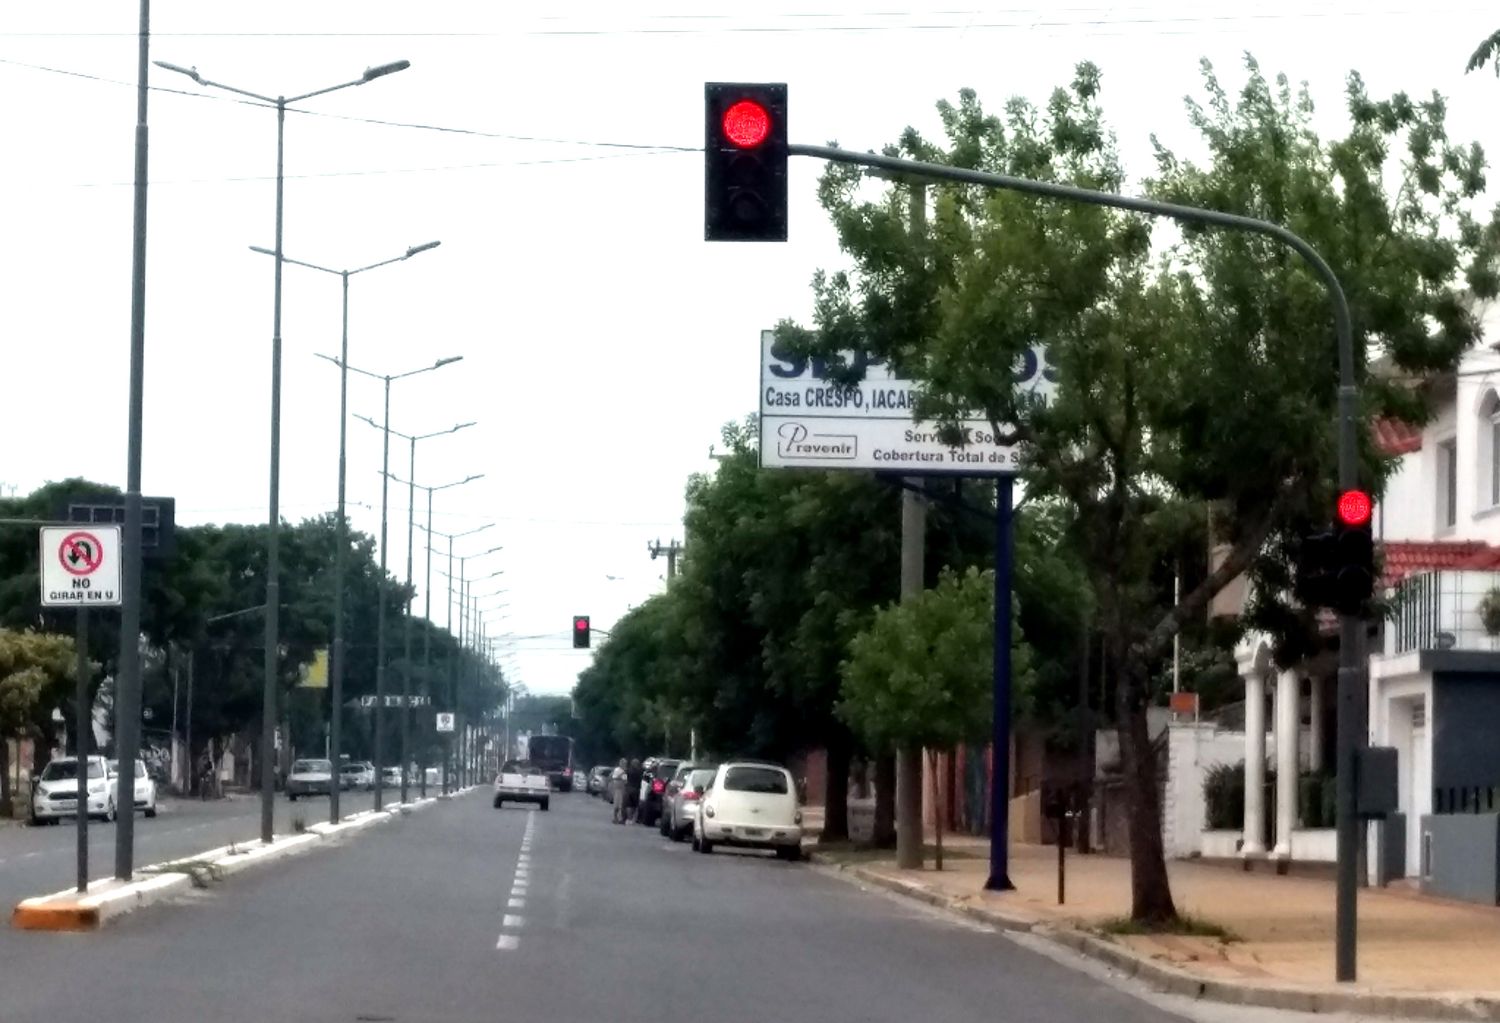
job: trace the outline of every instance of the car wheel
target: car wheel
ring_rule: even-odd
[[[157,815],[157,808],[154,803],[147,806],[144,811],[144,816],[147,818],[155,818]]]
[[[776,854],[778,858],[789,862],[795,862],[801,859],[801,850],[800,846],[781,846],[776,848]]]
[[[495,797],[493,801],[493,807],[496,809],[501,809],[503,805],[503,798]]]
[[[670,830],[668,818],[663,814],[659,819],[658,828],[659,834],[663,837],[669,837]]]
[[[295,792],[288,791],[287,795],[288,801],[295,802],[298,798]]]
[[[117,818],[117,810],[113,799],[111,798],[106,807],[103,818],[106,822],[111,823],[115,822]]]
[[[540,803],[540,809],[544,812],[548,811],[550,806],[550,800],[543,799]]]

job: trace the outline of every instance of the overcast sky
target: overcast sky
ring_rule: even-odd
[[[788,81],[792,140],[878,148],[910,123],[935,134],[934,101],[971,85],[994,108],[1016,93],[1041,101],[1085,58],[1103,66],[1106,103],[1132,172],[1149,172],[1149,133],[1193,153],[1181,102],[1208,56],[1234,86],[1242,50],[1310,85],[1329,132],[1341,127],[1343,74],[1358,67],[1374,92],[1440,90],[1451,99],[1450,134],[1500,150],[1500,80],[1461,72],[1476,43],[1500,24],[1492,0],[1304,0],[1027,4],[956,10],[951,2],[884,7],[873,0],[756,3],[753,17],[703,0],[528,5],[480,1],[155,0],[151,55],[255,93],[294,95],[358,77],[365,67],[406,58],[410,70],[310,102],[287,118],[285,254],[335,268],[363,266],[435,239],[442,247],[351,280],[351,364],[394,374],[458,354],[464,362],[392,386],[392,427],[416,435],[474,419],[478,426],[417,446],[417,482],[438,485],[482,472],[483,480],[436,495],[434,528],[450,534],[494,522],[494,528],[458,543],[460,553],[505,546],[469,570],[509,592],[486,602],[489,634],[514,633],[506,661],[531,691],[567,691],[589,656],[568,649],[569,615],[587,612],[602,629],[664,584],[665,559],[650,559],[646,543],[680,537],[685,476],[707,470],[720,425],[755,409],[759,331],[784,316],[806,316],[811,273],[840,259],[813,195],[818,165],[793,161],[791,242],[767,247],[702,242],[702,155],[625,147],[701,145],[704,80]],[[0,381],[0,487],[24,490],[71,475],[124,485],[137,4],[124,0],[23,4],[0,7]],[[247,247],[273,245],[275,113],[152,68],[144,491],[176,496],[180,523],[265,520],[273,264]],[[288,266],[285,279],[282,515],[294,521],[335,508],[338,372],[313,353],[338,353],[340,314],[338,278]],[[379,533],[381,434],[351,418],[349,491],[355,527]],[[405,572],[406,489],[392,488],[391,568]],[[381,418],[381,385],[354,377],[350,412]],[[434,619],[444,623],[445,584],[435,575]],[[406,478],[408,448],[393,447],[393,471]]]

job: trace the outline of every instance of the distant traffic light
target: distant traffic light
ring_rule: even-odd
[[[573,648],[578,649],[585,649],[591,647],[591,628],[589,615],[575,615],[573,619]]]
[[[705,90],[705,239],[709,241],[786,241],[788,232],[787,133],[787,93],[785,84],[706,83]]]
[[[1371,525],[1372,501],[1369,494],[1360,490],[1347,490],[1338,499],[1334,533],[1335,537],[1334,578],[1332,606],[1342,614],[1360,614],[1373,595],[1375,579],[1373,540]]]

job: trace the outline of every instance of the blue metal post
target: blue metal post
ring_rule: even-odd
[[[1005,475],[996,479],[993,693],[990,874],[984,888],[994,891],[1014,890],[1008,875],[1008,840],[1009,758],[1011,723],[1011,633],[1013,534],[1013,476]]]

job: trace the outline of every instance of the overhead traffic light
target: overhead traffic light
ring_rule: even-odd
[[[705,239],[709,241],[786,241],[788,220],[788,150],[786,84],[766,83],[707,83],[705,87]]]
[[[589,615],[574,615],[573,620],[573,648],[578,649],[585,649],[591,646],[591,628]]]
[[[1373,540],[1371,525],[1372,501],[1369,494],[1361,490],[1351,489],[1342,493],[1338,499],[1334,530],[1335,541],[1333,598],[1332,606],[1342,614],[1359,614],[1373,595],[1375,579]]]

